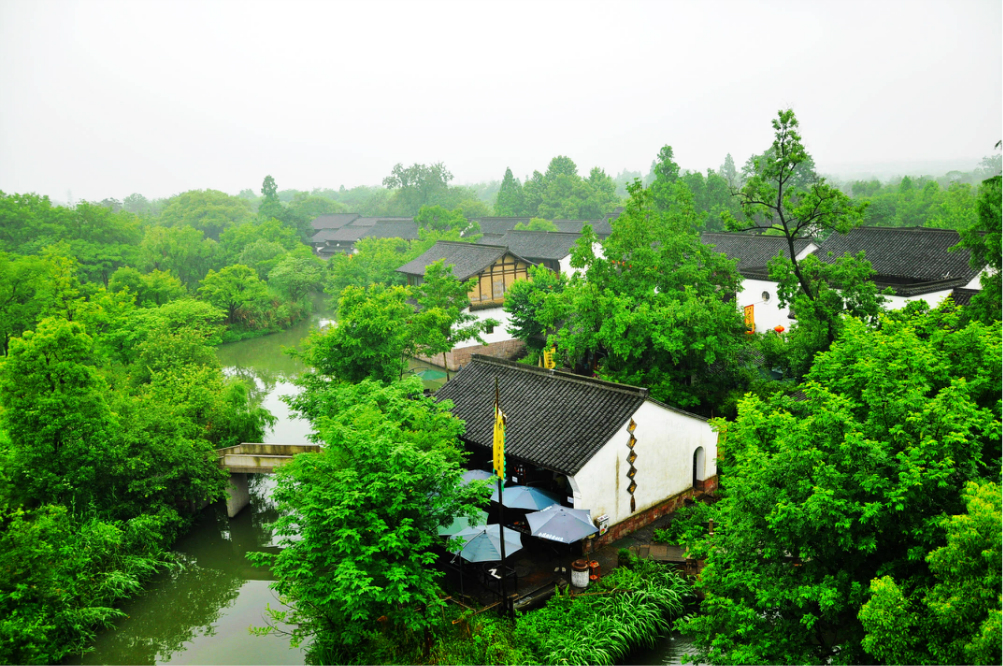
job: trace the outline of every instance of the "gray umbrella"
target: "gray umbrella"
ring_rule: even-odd
[[[504,489],[503,496],[503,506],[510,508],[538,510],[559,503],[561,499],[556,494],[533,487],[523,486],[512,486]],[[494,490],[490,500],[497,502],[499,497],[498,491]]]
[[[588,510],[578,510],[556,505],[553,505],[542,510],[528,514],[527,519],[533,536],[564,543],[573,543],[599,531],[593,524]]]
[[[471,562],[501,561],[499,532],[500,525],[495,524],[486,526],[468,527],[458,532],[453,536],[462,540],[466,543],[459,552],[460,556]],[[520,533],[514,530],[504,528],[503,532],[505,543],[506,558],[522,548],[521,537]]]

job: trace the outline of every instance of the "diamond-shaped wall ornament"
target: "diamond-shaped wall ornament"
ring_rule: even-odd
[[[628,471],[626,475],[629,478],[633,480],[635,475],[636,475],[637,471],[635,467],[631,466]]]
[[[632,496],[637,487],[637,483],[633,480],[630,485],[627,489]]]
[[[634,451],[632,450],[627,457],[627,460],[630,465],[633,466],[633,464],[636,460],[638,458],[638,454]]]
[[[637,441],[635,437],[632,434],[630,438],[627,445],[629,449],[630,448],[633,449]]]
[[[633,433],[636,428],[636,424],[632,418],[631,417],[628,427],[628,432]]]

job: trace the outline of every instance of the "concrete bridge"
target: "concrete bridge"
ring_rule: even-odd
[[[219,464],[230,472],[230,480],[227,497],[227,513],[230,518],[236,516],[249,502],[249,493],[247,477],[248,473],[269,474],[274,473],[277,468],[291,460],[293,456],[302,453],[318,453],[322,448],[318,445],[255,443],[243,443],[238,445],[217,450]]]

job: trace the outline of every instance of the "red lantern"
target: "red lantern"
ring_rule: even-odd
[[[781,325],[777,325],[774,329],[778,334],[780,334],[784,332],[785,328]]]

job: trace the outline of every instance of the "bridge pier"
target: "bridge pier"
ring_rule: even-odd
[[[227,513],[229,518],[233,518],[244,508],[249,504],[249,498],[248,473],[231,473],[227,491]]]

